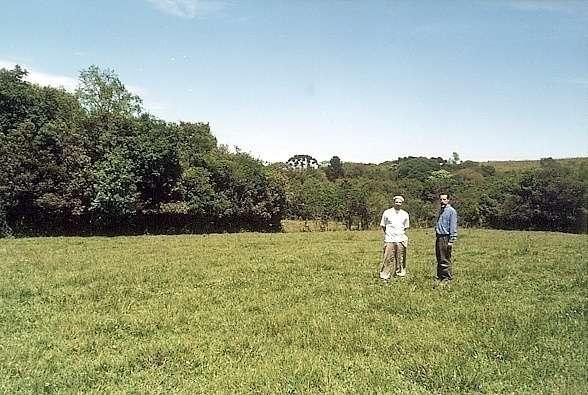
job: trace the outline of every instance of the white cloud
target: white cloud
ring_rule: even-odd
[[[44,86],[50,86],[58,88],[63,88],[69,91],[74,91],[78,84],[77,79],[67,76],[47,73],[35,70],[24,64],[19,64],[23,69],[27,70],[28,74],[25,78],[28,82],[35,83]],[[0,60],[0,68],[13,69],[17,63],[9,61]]]
[[[77,85],[77,80],[73,78],[67,76],[63,76],[34,71],[30,71],[29,75],[27,77],[28,82],[36,83],[43,86],[50,86],[59,88],[62,87],[68,91],[72,91],[76,89]]]
[[[201,16],[209,15],[220,11],[225,8],[225,1],[217,0],[146,0],[161,11],[169,14],[189,19]]]

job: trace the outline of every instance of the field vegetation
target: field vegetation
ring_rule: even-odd
[[[407,277],[384,284],[376,277],[382,244],[380,231],[347,231],[280,233],[251,233],[163,236],[42,238],[0,239],[0,393],[467,393],[584,393],[588,391],[586,302],[588,286],[588,236],[557,233],[484,230],[463,230],[455,249],[455,280],[451,287],[433,288],[434,259],[430,229],[411,230]]]
[[[493,167],[498,173],[518,172],[541,168],[541,164],[540,160],[511,160],[513,161],[504,160],[502,161],[493,161],[481,162],[481,164]],[[553,159],[562,166],[570,168],[581,168],[586,166],[588,159],[584,157],[579,157],[575,158],[569,158]]]

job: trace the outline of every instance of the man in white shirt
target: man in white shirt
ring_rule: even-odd
[[[396,276],[403,277],[406,275],[406,252],[408,240],[405,230],[409,228],[409,216],[407,212],[401,209],[404,199],[402,196],[394,196],[394,207],[384,211],[380,224],[384,233],[384,244],[383,261],[380,270],[380,278],[387,281],[392,275],[392,268]]]

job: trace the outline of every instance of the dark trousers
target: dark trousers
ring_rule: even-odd
[[[449,235],[440,235],[438,234],[436,238],[435,250],[437,262],[437,279],[442,281],[447,280],[448,281],[452,279],[452,268],[451,257],[452,247],[448,245],[449,239]]]

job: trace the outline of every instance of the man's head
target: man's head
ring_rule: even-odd
[[[440,194],[439,196],[439,200],[442,207],[445,207],[449,202],[449,196],[446,194]]]
[[[397,210],[399,210],[402,205],[404,201],[404,199],[402,196],[398,195],[393,198],[394,204],[394,208]]]

